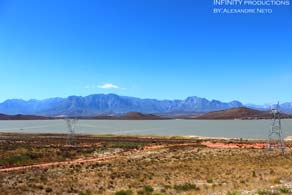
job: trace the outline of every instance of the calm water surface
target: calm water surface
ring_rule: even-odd
[[[142,135],[192,135],[212,137],[225,137],[232,138],[230,137],[243,138],[266,138],[272,122],[271,120],[151,120],[141,120],[137,121],[129,120],[79,120],[79,121],[76,131],[77,133],[96,134],[119,134]],[[64,120],[31,120],[29,121],[0,121],[0,132],[11,132],[34,133],[67,133],[67,127]],[[283,129],[285,133],[285,136],[292,135],[292,119],[287,120],[282,120]]]

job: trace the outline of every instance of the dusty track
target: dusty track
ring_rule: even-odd
[[[210,148],[223,148],[228,149],[228,148],[232,149],[241,148],[258,149],[262,149],[266,148],[266,143],[225,143],[215,142],[205,141],[207,142],[202,142],[201,144]]]

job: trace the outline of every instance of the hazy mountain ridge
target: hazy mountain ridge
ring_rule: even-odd
[[[244,106],[241,102],[237,101],[227,102],[223,102],[216,100],[209,100],[205,98],[196,97],[196,96],[189,97],[183,100],[168,100],[146,99],[137,98],[135,97],[121,96],[114,94],[95,94],[83,97],[81,96],[70,96],[66,98],[53,98],[42,100],[30,100],[26,101],[18,99],[7,100],[0,104],[0,113],[9,114],[29,114],[51,116],[65,115],[76,116],[93,116],[103,114],[118,114],[130,112],[155,113],[190,113],[192,112],[196,113],[201,112],[201,113],[226,109],[240,107]],[[280,106],[285,112],[290,113],[292,112],[292,103],[285,103]]]
[[[46,120],[53,119],[53,118],[42,116],[26,115],[20,115],[22,114],[14,115],[10,115],[0,114],[0,120]]]
[[[271,111],[269,110],[263,111],[249,108],[245,107],[236,107],[238,108],[233,108],[225,110],[215,111],[204,114],[197,117],[195,118],[198,119],[207,119],[211,120],[218,119],[222,120],[223,119],[272,119],[273,117],[273,115]],[[284,113],[280,113],[282,119],[283,118],[291,118],[292,116]]]

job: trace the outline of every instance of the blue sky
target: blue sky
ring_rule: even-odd
[[[124,95],[148,98],[169,99],[180,99],[194,95],[211,99],[218,99],[224,101],[239,100],[245,103],[268,103],[278,101],[292,101],[292,6],[275,9],[273,14],[259,15],[218,15],[212,14],[212,0],[46,0],[0,0],[0,102],[10,98],[39,99],[51,97],[65,97],[71,95],[86,95],[96,93],[115,93]]]

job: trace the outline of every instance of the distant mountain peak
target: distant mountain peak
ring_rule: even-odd
[[[72,116],[92,116],[110,113],[122,114],[130,112],[139,112],[149,114],[180,113],[201,113],[245,106],[240,102],[235,100],[230,102],[222,102],[218,100],[208,100],[208,99],[195,96],[188,97],[183,100],[169,100],[145,99],[127,96],[122,96],[115,94],[93,94],[86,96],[70,96],[66,98],[52,98],[41,100],[29,100],[27,101],[19,99],[11,99],[0,103],[0,113],[9,114],[27,114],[32,115],[55,116],[61,115]],[[292,103],[285,103],[280,105],[283,112],[292,113]]]

